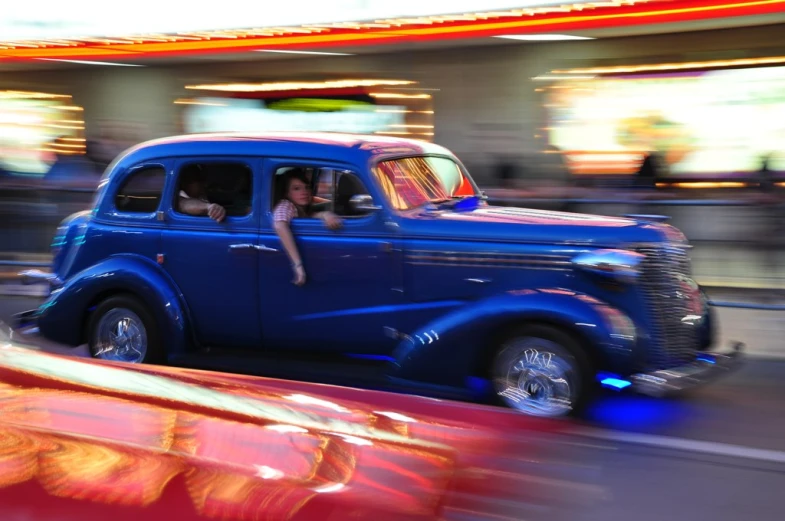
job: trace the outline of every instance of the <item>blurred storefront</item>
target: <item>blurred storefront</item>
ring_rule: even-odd
[[[84,133],[85,127],[82,115],[83,108],[74,104],[71,95],[27,91],[3,90],[0,94],[0,169],[9,172],[33,175],[44,175],[59,156],[73,156],[86,154],[86,147]]]
[[[182,133],[230,131],[253,132],[276,131],[322,131],[399,136],[431,141],[434,135],[434,115],[432,95],[419,89],[414,81],[375,79],[304,81],[186,85],[187,90],[197,93],[196,97],[176,99],[174,103],[181,106]]]
[[[660,180],[676,183],[703,179],[731,187],[739,185],[764,168],[775,174],[785,173],[785,65],[751,67],[756,61],[761,64],[774,63],[780,60],[768,58],[759,60],[728,60],[695,64],[694,69],[685,71],[682,63],[663,64],[635,67],[598,67],[560,71],[562,76],[543,89],[548,119],[547,126],[551,144],[567,153],[571,169],[577,175],[634,175],[647,155],[659,157]]]
[[[10,45],[0,52],[0,69],[8,59],[16,66],[0,76],[0,89],[58,95],[84,109],[82,119],[56,115],[30,140],[2,121],[4,135],[13,135],[14,153],[3,151],[3,170],[43,176],[47,146],[84,152],[99,168],[118,152],[136,142],[179,132],[297,130],[329,130],[412,137],[440,143],[458,152],[482,184],[499,184],[504,178],[546,182],[567,176],[605,179],[633,177],[647,155],[656,155],[667,180],[684,182],[707,181],[740,187],[764,166],[776,176],[785,162],[778,144],[785,135],[782,113],[785,102],[777,99],[785,81],[785,44],[780,44],[785,18],[757,2],[655,1],[594,3],[520,2],[534,7],[496,13],[438,16],[238,31],[208,31],[79,41],[73,51],[44,41],[38,50]],[[79,121],[80,129],[56,129],[50,125]],[[557,28],[568,32],[566,41],[546,37]],[[58,136],[77,146],[51,145]],[[56,130],[77,130],[80,134],[57,136]],[[7,120],[20,112],[2,107]]]
[[[4,216],[3,245],[10,251],[46,251],[59,218],[88,204],[100,170],[118,153],[140,141],[180,133],[221,131],[326,130],[409,137],[443,144],[459,154],[483,188],[503,185],[509,197],[583,198],[571,182],[604,186],[629,184],[647,157],[656,157],[660,185],[674,188],[660,191],[681,199],[738,198],[721,206],[648,206],[645,213],[667,213],[699,247],[695,251],[699,276],[718,279],[734,266],[713,270],[717,258],[731,249],[768,234],[759,206],[742,199],[751,188],[785,183],[785,116],[785,2],[697,0],[559,4],[511,11],[239,30],[209,31],[15,43],[0,43],[0,174]],[[611,203],[580,202],[571,209],[612,214],[642,211],[628,195],[606,190],[602,196]],[[60,177],[45,183],[58,159],[87,173],[75,189]],[[41,191],[16,184],[43,179]],[[746,258],[732,263],[746,277]]]

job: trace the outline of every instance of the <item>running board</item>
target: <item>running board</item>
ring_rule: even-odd
[[[193,369],[208,370],[281,379],[399,393],[454,400],[485,401],[485,389],[469,384],[464,388],[430,384],[426,382],[410,381],[389,376],[389,366],[387,362],[375,360],[358,360],[350,359],[343,363],[334,360],[338,355],[333,355],[331,361],[324,361],[305,355],[296,358],[292,356],[284,358],[261,353],[250,354],[225,352],[215,353],[190,353],[169,358],[169,363],[175,366]]]

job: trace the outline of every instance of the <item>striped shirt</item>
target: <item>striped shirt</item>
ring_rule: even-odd
[[[290,223],[292,219],[298,217],[299,213],[297,208],[291,201],[284,199],[275,206],[273,213],[273,222],[283,222]]]

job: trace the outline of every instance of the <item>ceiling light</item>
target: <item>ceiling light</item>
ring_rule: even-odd
[[[432,96],[429,94],[416,94],[382,93],[370,93],[370,96],[377,98],[388,98],[392,99],[396,98],[405,99],[430,99]]]
[[[549,81],[580,80],[591,80],[596,78],[596,75],[563,75],[565,76],[557,75],[542,75],[532,78],[532,79],[536,81]]]
[[[23,91],[7,90],[3,91],[0,91],[0,99],[61,99],[66,98],[71,99],[70,95],[51,94],[47,93]]]
[[[582,40],[590,40],[595,38],[581,36],[557,34],[533,34],[529,35],[507,35],[493,36],[496,38],[516,40],[527,41],[559,41]]]
[[[131,67],[144,67],[144,65],[138,64],[117,63],[113,62],[92,61],[78,60],[62,59],[42,58],[38,58],[38,60],[45,61],[59,62],[79,64],[92,65],[118,66]]]
[[[355,55],[348,53],[328,52],[308,51],[286,50],[269,50],[262,49],[254,51],[257,52],[288,54],[314,55],[337,56],[346,56]]]
[[[198,100],[184,99],[178,99],[174,101],[174,104],[185,105],[191,105],[212,106],[227,106],[227,103],[210,102]]]
[[[398,86],[414,84],[416,82],[404,80],[381,80],[369,79],[353,80],[329,80],[318,82],[281,82],[250,84],[218,84],[186,85],[185,88],[191,90],[203,90],[237,92],[261,92],[332,89],[339,89],[386,86]]]
[[[594,75],[601,74],[623,74],[647,72],[664,72],[671,71],[704,69],[753,66],[772,65],[780,65],[785,63],[785,56],[774,56],[776,57],[752,58],[746,58],[697,62],[667,63],[644,65],[614,66],[608,67],[600,67],[566,70],[554,70],[551,74],[590,74]]]

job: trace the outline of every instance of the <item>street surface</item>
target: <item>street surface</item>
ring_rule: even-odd
[[[785,392],[785,357],[775,358],[784,347],[776,331],[783,328],[785,312],[722,309],[723,336],[756,344],[752,350],[753,355],[743,369],[724,379],[677,399],[657,399],[609,392],[600,397],[583,420],[574,422],[577,444],[582,446],[581,464],[593,468],[592,483],[605,492],[603,502],[573,515],[573,519],[592,521],[624,520],[637,521],[687,520],[696,521],[785,520]],[[5,297],[0,300],[0,320],[7,322],[13,313],[36,307],[38,300],[30,297]]]

